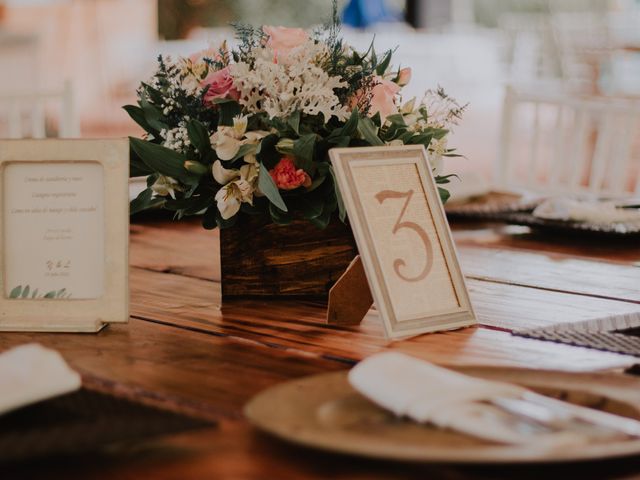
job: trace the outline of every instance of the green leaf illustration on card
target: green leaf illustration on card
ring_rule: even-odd
[[[11,290],[9,294],[9,299],[58,299],[56,300],[70,299],[73,295],[64,288],[57,290],[51,290],[44,294],[39,294],[39,288],[32,289],[30,285],[18,285]]]

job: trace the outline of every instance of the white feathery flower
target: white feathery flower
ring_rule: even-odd
[[[340,77],[328,75],[317,63],[328,54],[326,45],[309,41],[288,53],[286,62],[276,62],[276,55],[269,47],[257,48],[254,68],[243,62],[231,65],[231,72],[234,79],[234,85],[240,92],[240,103],[248,111],[255,113],[264,111],[272,118],[276,117],[285,118],[297,111],[311,115],[322,115],[326,124],[333,115],[340,120],[347,120],[349,113],[348,108],[342,105],[333,90],[348,86]]]

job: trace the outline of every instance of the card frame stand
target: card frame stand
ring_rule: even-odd
[[[365,273],[361,258],[358,254],[347,268],[343,274],[329,291],[329,295],[326,324],[335,325],[352,326],[359,325],[373,305],[374,301],[372,295]]]
[[[110,323],[126,323],[129,319],[129,287],[128,283],[129,265],[128,254],[129,232],[129,142],[127,138],[107,140],[89,139],[0,140],[0,187],[4,181],[4,168],[7,164],[28,162],[53,163],[96,162],[103,166],[104,210],[104,291],[101,297],[93,299],[7,299],[4,292],[5,273],[4,266],[4,198],[0,190],[0,332],[62,332],[97,333]]]

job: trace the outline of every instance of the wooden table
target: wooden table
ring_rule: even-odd
[[[510,329],[579,320],[640,310],[640,245],[636,242],[596,242],[578,238],[561,240],[538,237],[525,228],[470,224],[453,225],[459,255],[481,326],[452,332],[433,334],[390,344],[385,341],[375,312],[371,312],[360,327],[323,326],[324,306],[313,302],[275,301],[235,301],[220,307],[218,233],[203,231],[197,222],[173,223],[161,220],[151,220],[131,226],[131,321],[126,325],[112,326],[97,334],[1,334],[0,349],[34,340],[60,351],[84,377],[85,384],[216,421],[217,427],[133,445],[105,454],[11,467],[7,479],[46,473],[48,478],[221,478],[244,479],[398,478],[537,477],[548,474],[601,478],[604,472],[623,476],[640,470],[638,459],[576,466],[494,468],[408,465],[350,458],[295,447],[255,431],[242,417],[242,405],[255,393],[279,382],[314,373],[345,369],[366,356],[385,349],[397,349],[445,365],[489,365],[582,371],[622,369],[638,362],[637,358],[511,336]]]

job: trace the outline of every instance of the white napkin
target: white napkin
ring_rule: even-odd
[[[534,431],[509,414],[486,402],[494,398],[520,398],[526,389],[515,385],[476,378],[445,369],[407,355],[393,352],[386,352],[371,356],[356,365],[349,373],[349,381],[353,388],[373,402],[399,416],[405,416],[420,423],[428,423],[443,428],[451,429],[477,437],[501,443],[514,444],[535,443],[536,447],[545,448],[584,443],[582,437],[570,432],[553,433]]]
[[[558,197],[549,199],[540,204],[533,212],[534,216],[546,219],[582,221],[597,224],[604,224],[630,222],[640,222],[640,213],[631,209],[627,209],[617,208],[614,202],[583,201],[569,198]]]
[[[58,352],[45,348],[38,344],[33,343],[19,346],[0,353],[0,415],[15,409],[77,390],[81,385],[81,379],[79,374],[72,370]]]

